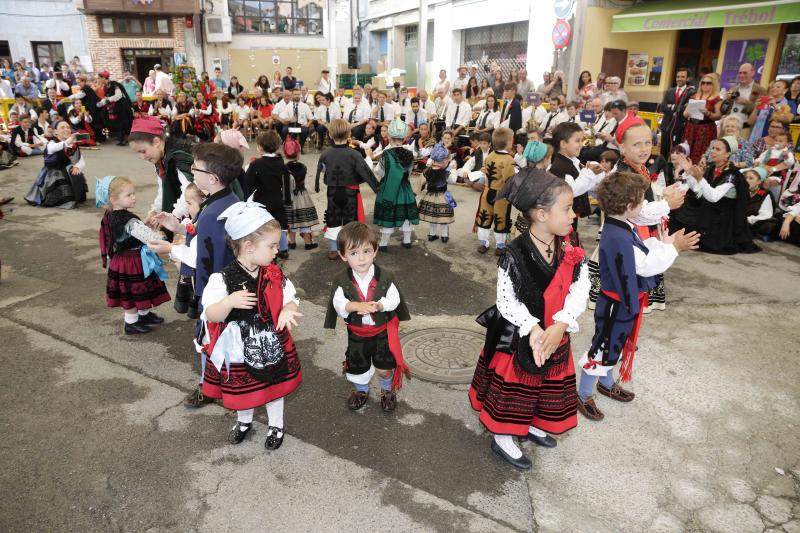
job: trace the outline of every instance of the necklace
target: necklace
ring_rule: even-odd
[[[546,252],[548,260],[549,261],[552,255],[553,251],[551,246],[556,238],[551,239],[549,243],[544,241],[540,239],[531,231],[530,234],[534,239],[543,245],[547,247],[545,252]]]
[[[249,273],[252,274],[256,272],[256,271],[261,267],[257,265],[252,269],[248,268],[244,265],[237,259],[236,261],[239,266]]]

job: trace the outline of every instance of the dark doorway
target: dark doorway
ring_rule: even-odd
[[[690,72],[690,78],[696,80],[703,74],[716,71],[717,63],[722,36],[723,28],[709,28],[696,30],[681,30],[679,33],[674,62],[670,80],[674,80],[677,68],[682,67],[688,68]]]
[[[122,49],[123,69],[131,72],[142,84],[147,77],[149,72],[155,64],[161,64],[165,73],[171,70],[173,62],[173,49]]]
[[[604,48],[603,51],[601,71],[605,73],[607,78],[611,76],[619,77],[621,81],[620,88],[624,87],[628,51],[624,49],[614,49]]]

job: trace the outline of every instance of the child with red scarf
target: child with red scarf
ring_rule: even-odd
[[[494,436],[490,450],[519,470],[529,470],[532,464],[513,440],[514,436],[551,449],[558,443],[545,432],[561,434],[577,425],[575,382],[575,373],[569,335],[578,331],[577,319],[585,310],[589,290],[588,271],[572,225],[574,217],[572,187],[562,179],[542,169],[530,166],[522,169],[504,185],[497,197],[508,201],[524,215],[529,228],[505,248],[498,261],[497,303],[479,316],[477,322],[487,328],[485,343],[478,362],[469,392],[470,405],[479,413],[479,419]]]
[[[632,371],[632,363],[637,347],[637,340],[644,310],[648,302],[648,291],[656,285],[656,276],[666,271],[677,257],[679,252],[697,248],[700,237],[696,232],[685,234],[683,229],[660,239],[654,237],[642,238],[639,229],[633,222],[640,214],[645,204],[645,194],[650,184],[635,173],[618,171],[605,178],[598,188],[598,199],[606,216],[606,220],[599,246],[600,290],[595,311],[595,332],[589,351],[581,359],[582,374],[578,394],[578,411],[591,420],[600,421],[605,417],[595,402],[593,392],[599,376],[598,392],[616,401],[629,402],[635,398],[634,393],[623,388],[614,380],[613,367],[622,359],[620,374],[622,382],[630,381]]]
[[[201,297],[203,312],[201,316],[207,331],[203,344],[207,359],[206,370],[202,386],[203,394],[209,398],[221,398],[225,408],[237,410],[237,422],[228,435],[231,444],[240,444],[251,431],[254,409],[265,404],[268,418],[268,428],[265,449],[276,450],[281,446],[285,433],[284,420],[284,398],[300,385],[302,374],[296,348],[290,330],[297,325],[296,318],[300,316],[295,288],[274,261],[281,234],[280,225],[261,204],[249,200],[233,204],[219,215],[218,220],[225,220],[225,229],[236,259],[210,277]]]
[[[335,278],[324,324],[325,328],[334,329],[337,321],[337,315],[346,321],[348,333],[348,343],[343,370],[347,379],[355,386],[347,401],[348,408],[354,411],[361,409],[367,402],[369,391],[369,383],[374,373],[378,374],[381,387],[381,407],[386,412],[394,411],[397,404],[397,392],[401,387],[404,373],[410,378],[410,372],[404,362],[398,333],[399,321],[409,320],[410,316],[404,300],[395,283],[393,273],[374,264],[378,249],[377,235],[367,225],[360,222],[350,222],[339,231],[337,237],[337,249],[341,258],[349,266]]]

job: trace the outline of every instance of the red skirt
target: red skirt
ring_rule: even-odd
[[[689,156],[693,164],[698,164],[701,158],[702,158],[711,142],[717,138],[717,129],[714,121],[707,123],[695,123],[689,122],[686,124],[682,140],[687,142],[690,147],[690,152]]]
[[[530,374],[515,366],[512,354],[496,352],[487,367],[485,354],[481,353],[469,392],[471,407],[480,413],[479,418],[489,431],[495,434],[524,436],[528,434],[530,425],[552,434],[564,433],[577,425],[577,403],[576,378],[569,338],[566,334],[564,339],[552,356],[554,363],[542,374]]]
[[[108,307],[121,307],[127,310],[131,309],[144,310],[168,302],[171,298],[163,281],[154,273],[145,279],[140,254],[138,248],[117,253],[111,259],[109,263],[106,296]]]
[[[299,386],[302,380],[302,373],[296,347],[291,336],[288,332],[285,336],[280,334],[286,360],[286,372],[277,379],[270,382],[260,381],[252,377],[243,363],[230,363],[230,375],[224,365],[221,371],[217,370],[207,354],[205,362],[205,372],[202,385],[202,391],[205,396],[216,399],[222,398],[224,408],[239,410],[255,408],[290,394]]]

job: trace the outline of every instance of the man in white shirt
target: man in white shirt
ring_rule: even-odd
[[[551,137],[552,129],[558,124],[559,116],[562,110],[560,108],[560,101],[559,97],[555,96],[550,99],[550,103],[547,116],[546,116],[541,124],[541,130],[544,137]]]
[[[468,84],[467,69],[466,65],[459,65],[458,72],[459,76],[453,81],[452,86],[452,90],[456,89],[460,89],[462,92],[466,90]]]
[[[749,63],[744,63],[739,67],[738,76],[738,84],[730,89],[725,99],[733,100],[729,115],[738,117],[743,126],[740,134],[743,138],[747,138],[750,132],[749,117],[754,107],[759,96],[766,95],[767,93],[766,89],[754,81],[755,69],[753,65]]]
[[[436,108],[434,102],[430,100],[427,91],[421,90],[418,94],[419,101],[420,105],[420,109],[424,110],[427,116],[429,117],[435,114]]]
[[[272,111],[273,120],[280,122],[281,126],[281,131],[283,126],[289,123],[288,118],[286,113],[292,99],[291,91],[283,91],[283,98],[275,104]]]
[[[472,114],[472,110],[469,103],[463,101],[463,94],[461,89],[455,88],[452,91],[453,102],[448,106],[445,118],[446,127],[452,131],[455,140],[466,131],[465,129],[469,124]]]
[[[315,108],[314,113],[314,118],[316,123],[315,128],[317,135],[317,148],[320,149],[323,147],[328,131],[328,127],[331,121],[342,117],[341,111],[337,103],[329,99],[329,93],[323,93],[321,97],[325,103]]]
[[[8,79],[4,76],[0,76],[0,98],[7,98],[9,99],[14,98],[14,89]]]
[[[427,123],[427,114],[424,109],[420,109],[420,103],[418,98],[411,98],[411,105],[409,110],[406,114],[405,119],[406,123],[412,131],[416,131],[421,124]]]
[[[347,103],[344,107],[344,113],[343,117],[350,125],[350,132],[354,137],[358,137],[360,133],[364,132],[364,127],[372,113],[368,103],[364,98],[364,92],[360,89],[356,89],[353,93],[353,101]]]
[[[396,109],[393,103],[389,103],[385,92],[379,91],[378,93],[377,102],[373,108],[372,113],[372,118],[375,118],[378,122],[379,127],[383,125],[388,125],[393,119],[396,113]]]
[[[321,71],[321,78],[318,84],[318,92],[325,94],[333,94],[335,89],[333,81],[330,78],[329,69],[326,68]]]
[[[342,111],[343,111],[348,103],[350,103],[351,99],[345,96],[345,89],[339,86],[336,90],[336,95],[334,101]]]
[[[301,148],[301,154],[308,134],[308,126],[310,121],[313,120],[313,114],[310,108],[306,102],[302,100],[302,91],[298,88],[291,90],[291,101],[287,103],[281,116],[287,121],[282,128],[282,137],[284,140],[289,133],[299,135],[299,139]],[[299,127],[300,132],[294,131],[289,131]]]
[[[165,94],[172,97],[175,93],[175,84],[172,83],[172,79],[169,74],[161,70],[161,65],[155,65],[152,69],[156,71],[156,91],[164,91],[164,95]]]
[[[437,92],[437,96],[434,102],[435,106],[435,110],[434,114],[438,117],[444,119],[449,105],[452,101],[449,96],[446,95],[444,89],[440,88]]]

